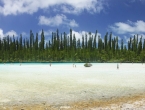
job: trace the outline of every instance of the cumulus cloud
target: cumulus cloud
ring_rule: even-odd
[[[4,36],[3,30],[1,28],[0,30],[0,38],[3,38]]]
[[[55,9],[57,5],[59,9],[59,10],[65,13],[77,14],[85,10],[92,13],[99,13],[102,9],[103,11],[103,2],[104,4],[103,0],[1,0],[2,4],[0,7],[0,13],[2,13],[4,15],[15,15],[19,14],[24,13],[32,14],[36,12],[40,9],[48,9],[49,11],[49,8],[55,6]]]
[[[16,32],[13,30],[9,31],[5,33],[4,34],[3,29],[0,28],[0,38],[1,38],[5,37],[9,35],[11,38],[14,34],[15,37],[18,36]]]
[[[77,40],[80,39],[80,41],[82,41],[82,37],[83,35],[85,40],[85,35],[87,35],[89,40],[89,34],[87,31],[74,31],[73,29],[72,33],[74,36],[74,33]],[[99,33],[97,33],[97,37],[96,41],[98,42],[98,36],[102,37],[101,36],[101,34]],[[93,35],[94,38],[95,34],[96,33],[91,33],[91,37]],[[69,34],[66,36],[70,36],[70,32]]]
[[[118,22],[111,26],[109,26],[110,29],[115,32],[119,34],[134,33],[145,33],[145,22],[141,20],[136,21],[138,22],[133,22],[128,20],[126,23],[120,22]]]
[[[61,9],[64,13],[77,14],[78,14],[85,10],[86,10],[91,13],[99,13],[102,9],[103,11],[103,0],[77,0],[79,1],[75,0],[74,0],[73,5],[72,3],[71,7],[69,6],[71,3],[71,2],[70,0],[68,4],[70,4],[68,5],[63,5],[62,4]]]
[[[72,20],[68,19],[65,15],[61,14],[62,15],[57,15],[53,17],[40,16],[39,19],[39,23],[37,24],[41,25],[45,25],[54,27],[55,26],[65,25],[71,27],[78,27],[78,25],[74,19]]]
[[[72,20],[67,20],[71,22],[68,23],[68,26],[73,27],[78,27],[78,25],[74,19]]]
[[[13,30],[9,31],[4,35],[7,36],[9,35],[10,37],[14,35],[16,38],[18,36],[16,32]]]

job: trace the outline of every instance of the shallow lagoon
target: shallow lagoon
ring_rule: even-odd
[[[49,63],[22,63],[20,67],[20,63],[14,63],[12,64],[0,64],[0,104],[25,104],[30,103],[34,104],[43,102],[51,104],[63,104],[67,103],[88,100],[105,100],[114,97],[118,97],[131,95],[143,93],[145,92],[145,65],[140,63],[136,64],[127,63],[119,64],[119,70],[116,63],[93,63],[93,66],[89,68],[85,68],[83,63],[75,63],[76,67],[77,68],[73,67],[73,63],[52,63],[51,68]]]

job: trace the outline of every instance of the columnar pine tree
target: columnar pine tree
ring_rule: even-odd
[[[81,40],[76,38],[79,37],[74,34],[72,36],[72,29],[70,29],[70,35],[64,32],[64,33],[59,35],[59,31],[57,28],[56,32],[52,32],[52,37],[47,36],[48,39],[45,39],[44,35],[44,31],[42,29],[41,35],[39,40],[37,32],[36,35],[35,40],[32,30],[30,30],[30,36],[25,38],[24,38],[21,33],[19,37],[12,36],[8,36],[1,38],[0,39],[0,62],[21,61],[80,61],[84,62],[87,61],[107,61],[112,60],[112,61],[117,59],[119,61],[133,61],[140,62],[145,60],[145,41],[142,37],[138,39],[139,35],[135,35],[129,39],[128,44],[128,46],[124,45],[125,43],[123,38],[121,41],[116,37],[112,38],[112,33],[110,33],[109,38],[108,40],[108,32],[104,37],[104,41],[99,35],[97,38],[97,30],[94,36],[91,32],[83,34]]]
[[[112,39],[112,33],[111,31],[109,38],[109,50],[111,50],[112,44],[111,45]]]
[[[124,48],[123,43],[123,38],[121,41],[121,50],[123,53],[123,46]]]
[[[70,29],[70,49],[72,49],[72,29]]]

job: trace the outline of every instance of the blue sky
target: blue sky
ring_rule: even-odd
[[[15,35],[17,38],[21,33],[24,37],[28,36],[31,29],[35,35],[37,31],[40,35],[42,28],[44,31],[46,39],[47,38],[51,37],[51,33],[59,29],[60,34],[64,32],[69,33],[70,28],[72,28],[74,33],[75,33],[77,38],[81,38],[83,33],[84,34],[90,31],[93,35],[97,29],[98,30],[98,34],[103,38],[106,32],[112,32],[113,36],[117,36],[125,41],[127,41],[132,35],[137,34],[142,35],[145,39],[145,0],[0,0],[0,36],[1,38],[8,35],[10,36]]]

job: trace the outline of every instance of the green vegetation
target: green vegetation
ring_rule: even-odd
[[[82,39],[76,39],[76,37],[74,33],[72,36],[72,31],[70,28],[70,33],[69,37],[65,32],[63,34],[59,34],[59,31],[54,32],[53,31],[51,40],[46,41],[45,36],[43,29],[41,33],[41,39],[40,37],[39,39],[38,32],[35,37],[32,31],[30,31],[30,39],[24,38],[23,39],[21,34],[18,38],[12,37],[7,36],[2,39],[0,39],[0,62],[53,62],[53,61],[60,62],[144,62],[145,58],[145,39],[143,43],[142,40],[142,36],[138,41],[138,35],[131,38],[128,42],[127,47],[125,44],[124,46],[123,38],[119,44],[118,39],[118,37],[112,38],[112,33],[108,34],[107,32],[105,36],[104,35],[104,40],[99,36],[98,38],[97,35],[97,30],[94,36],[93,36],[90,31],[89,34],[82,35]]]

